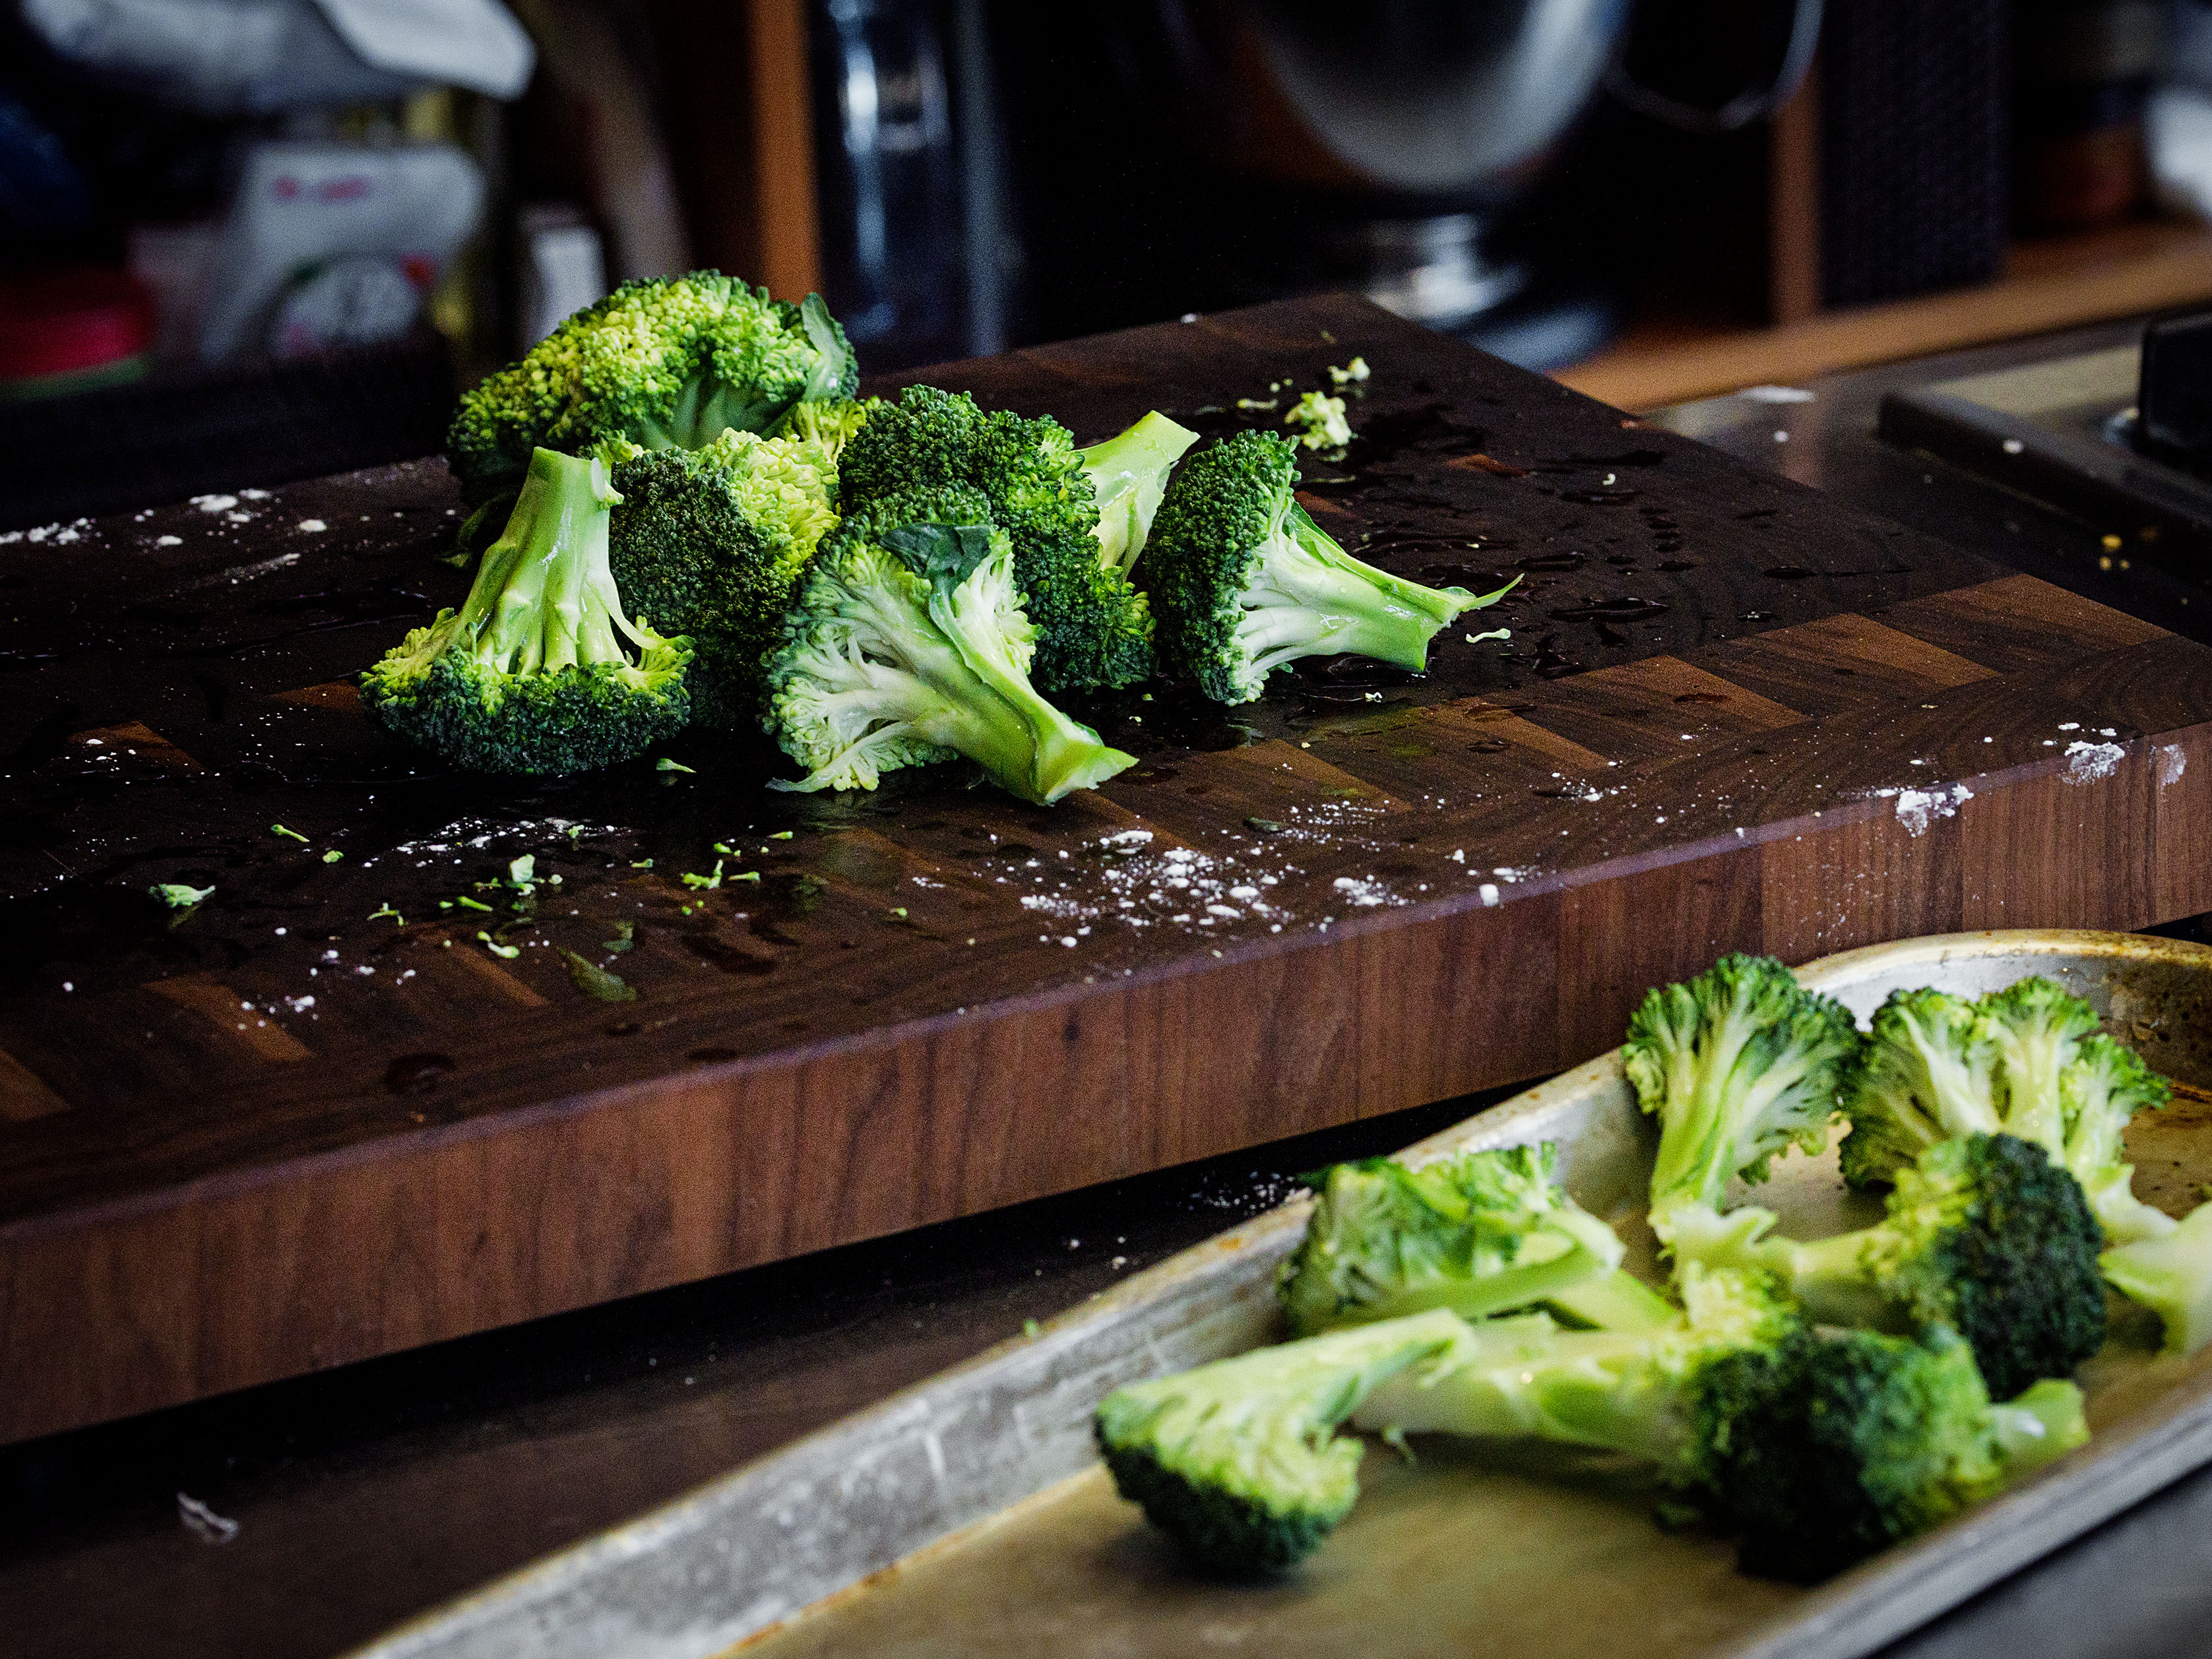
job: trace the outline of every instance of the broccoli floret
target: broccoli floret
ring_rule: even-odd
[[[1992,1393],[2007,1397],[2041,1378],[2065,1376],[2103,1343],[2106,1304],[2098,1261],[2104,1238],[2078,1181],[2034,1143],[2001,1134],[1966,1136],[1940,1143],[1895,1173],[1885,1221],[1869,1229],[1807,1243],[1759,1236],[1726,1217],[1717,1237],[1701,1240],[1688,1228],[1675,1233],[1674,1252],[1712,1265],[1750,1266],[1772,1271],[1814,1321],[1832,1324],[1950,1328],[1966,1339]]]
[[[1982,998],[1977,1006],[1988,1024],[1998,1056],[1998,1103],[2006,1133],[2038,1143],[2057,1158],[2064,1152],[2064,1130],[2061,1097],[2061,1076],[2077,1057],[2081,1040],[2098,1030],[2098,1017],[2091,1006],[2046,977],[2030,976]]]
[[[498,501],[517,488],[536,447],[580,454],[617,438],[649,448],[697,448],[727,428],[771,433],[798,403],[849,399],[857,386],[858,365],[842,331],[817,295],[795,306],[713,270],[632,281],[568,319],[523,357],[462,397],[447,438],[448,458],[468,503]]]
[[[1342,450],[1355,436],[1346,419],[1344,399],[1314,390],[1306,392],[1284,417],[1284,424],[1297,432],[1296,441],[1308,450]]]
[[[1093,487],[1099,508],[1096,532],[1102,562],[1127,576],[1142,551],[1174,466],[1199,436],[1155,410],[1116,436],[1079,451],[1083,469]]]
[[[462,609],[442,611],[364,673],[359,688],[365,709],[386,729],[472,770],[556,775],[615,764],[684,727],[690,711],[685,677],[693,647],[686,637],[663,638],[641,617],[626,616],[609,568],[608,527],[614,495],[602,460],[540,448],[532,453],[518,501],[500,538],[487,550]]]
[[[1692,1264],[1681,1275],[1686,1311],[1657,1332],[1563,1331],[1545,1314],[1526,1316],[1472,1325],[1452,1346],[1377,1387],[1353,1418],[1361,1429],[1538,1438],[1616,1451],[1652,1462],[1669,1486],[1696,1492],[1715,1486],[1728,1442],[1727,1427],[1803,1327],[1796,1308],[1770,1277],[1758,1273],[1705,1269]]]
[[[1356,1499],[1363,1443],[1332,1432],[1378,1383],[1459,1339],[1468,1328],[1455,1315],[1438,1310],[1261,1349],[1172,1376],[1124,1386],[1103,1401],[1094,1418],[1095,1437],[1120,1492],[1206,1565],[1219,1571],[1244,1574],[1288,1567],[1309,1554],[1342,1519]]]
[[[1624,1453],[1654,1463],[1662,1480],[1740,1535],[1745,1567],[1793,1577],[1818,1578],[1948,1517],[2087,1438],[2079,1391],[2069,1382],[2042,1382],[2010,1405],[1993,1407],[1967,1346],[1940,1327],[1921,1342],[1863,1331],[1824,1338],[1802,1323],[1779,1288],[1764,1275],[1690,1267],[1683,1274],[1687,1317],[1673,1330],[1640,1336],[1557,1331],[1542,1315],[1474,1327],[1451,1347],[1382,1382],[1354,1414],[1362,1429],[1541,1438]]]
[[[1417,672],[1425,668],[1428,642],[1440,628],[1464,611],[1492,603],[1508,589],[1480,598],[1461,588],[1430,589],[1352,558],[1316,524],[1294,496],[1298,475],[1291,443],[1273,434],[1246,430],[1189,460],[1170,485],[1154,521],[1141,564],[1158,622],[1160,653],[1167,665],[1195,679],[1208,696],[1227,703],[1249,702],[1261,696],[1267,674],[1301,657],[1355,653]]]
[[[764,665],[768,703],[763,724],[810,775],[787,789],[873,788],[883,771],[966,756],[1012,794],[1041,804],[1097,784],[1134,763],[1045,701],[1027,677],[1036,630],[1024,616],[1009,536],[991,524],[988,502],[978,491],[957,485],[890,498],[842,522],[824,539],[778,647]]]
[[[1724,1417],[1726,1440],[1711,1483],[1716,1515],[1741,1534],[1740,1560],[1747,1571],[1803,1581],[1823,1578],[1894,1542],[1916,1535],[1990,1496],[2088,1439],[2081,1392],[2067,1381],[2040,1381],[2009,1403],[1994,1405],[1966,1342],[1940,1328],[1919,1341],[1860,1330],[1828,1340],[1801,1334],[1752,1388],[1739,1390],[1740,1409]]]
[[[817,444],[825,454],[832,472],[833,497],[836,485],[836,471],[847,445],[879,405],[878,399],[858,401],[840,398],[823,401],[803,401],[791,410],[778,429],[780,435]]]
[[[1851,1130],[1841,1143],[1841,1165],[1844,1177],[1855,1186],[1877,1185],[1935,1144],[1964,1134],[1998,1133],[2004,1128],[1997,1073],[2001,1052],[1996,1032],[1978,1006],[1948,993],[1923,988],[1893,992],[1875,1015],[1860,1066],[1843,1102]]]
[[[696,651],[690,678],[695,722],[727,729],[752,725],[759,717],[761,659],[779,640],[799,580],[822,536],[834,525],[835,462],[820,442],[792,437],[768,438],[732,429],[696,450],[640,450],[630,445],[612,478],[622,501],[612,514],[610,551],[613,575],[629,605],[652,617],[659,626],[691,636]]]
[[[1556,1149],[1548,1144],[1465,1153],[1413,1170],[1386,1158],[1340,1164],[1304,1179],[1320,1194],[1303,1243],[1279,1269],[1278,1290],[1291,1329],[1298,1335],[1443,1306],[1471,1320],[1545,1303],[1587,1323],[1652,1329],[1673,1321],[1676,1311],[1659,1296],[1619,1270],[1623,1246],[1606,1224],[1581,1209],[1552,1181]]]
[[[875,406],[846,447],[840,462],[842,511],[874,507],[899,492],[952,485],[971,486],[988,498],[993,521],[1012,538],[1015,574],[1037,637],[1032,679],[1044,692],[1126,685],[1149,676],[1152,666],[1152,622],[1146,599],[1121,570],[1101,561],[1097,498],[1069,432],[1049,417],[1030,419],[1008,412],[985,413],[968,395],[914,385],[896,402]]]
[[[2124,1131],[2136,1111],[2164,1108],[2171,1098],[2171,1087],[2131,1050],[2099,1033],[2084,1037],[2059,1080],[2060,1109],[2064,1124],[2064,1160],[2084,1187],[2108,1238],[2117,1246],[2161,1237],[2175,1227],[2171,1217],[2136,1198],[2131,1190],[2133,1167],[2124,1161]]]
[[[1728,1182],[1765,1180],[1772,1158],[1795,1143],[1810,1155],[1823,1149],[1832,1114],[1857,1060],[1860,1039],[1850,1015],[1838,1001],[1805,990],[1778,960],[1733,953],[1691,981],[1653,988],[1632,1018],[1623,1051],[1625,1068],[1644,1111],[1657,1115],[1661,1133],[1650,1189],[1651,1224],[1664,1243],[1680,1231],[1705,1237],[1714,1224]],[[1751,1228],[1769,1212],[1753,1209],[1729,1218],[1732,1225]]]
[[[2106,1279],[2126,1297],[2156,1313],[2163,1322],[2165,1352],[2180,1354],[2194,1352],[2212,1338],[2212,1204],[2206,1204],[2160,1233],[2141,1236],[2106,1253],[2100,1263]]]

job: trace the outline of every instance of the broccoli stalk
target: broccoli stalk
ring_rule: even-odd
[[[1858,1053],[1858,1035],[1849,1012],[1833,1000],[1805,991],[1784,965],[1772,958],[1730,954],[1692,981],[1654,988],[1632,1018],[1623,1052],[1625,1069],[1644,1110],[1659,1118],[1660,1138],[1650,1188],[1651,1224],[1662,1242],[1682,1254],[1714,1255],[1721,1235],[1756,1237],[1773,1219],[1768,1212],[1749,1209],[1722,1218],[1719,1206],[1729,1180],[1764,1181],[1772,1158],[1794,1143],[1811,1155],[1825,1146],[1827,1121]]]
[[[468,598],[459,611],[444,611],[363,673],[360,689],[364,708],[385,728],[471,769],[554,775],[614,764],[682,728],[690,715],[685,673],[693,653],[690,639],[661,637],[643,619],[626,616],[609,567],[608,526],[616,496],[600,459],[535,450],[514,508],[500,538],[487,550]]]
[[[1137,562],[1165,491],[1170,471],[1199,436],[1155,410],[1115,436],[1079,451],[1082,466],[1096,493],[1099,514],[1096,532],[1102,563],[1127,575]]]
[[[2040,1378],[2065,1376],[2102,1344],[2106,1310],[2098,1261],[2102,1236],[2079,1183],[2039,1146],[2010,1135],[1972,1135],[1938,1144],[1896,1174],[1885,1220],[1868,1230],[1807,1242],[1764,1236],[1767,1212],[1750,1212],[1761,1224],[1743,1226],[1740,1212],[1709,1234],[1676,1233],[1676,1259],[1768,1270],[1796,1297],[1808,1319],[1830,1324],[1954,1329],[1966,1339],[1992,1393],[2009,1396]]]
[[[1247,430],[1188,462],[1170,488],[1153,524],[1143,562],[1158,624],[1159,647],[1172,666],[1194,678],[1210,696],[1231,704],[1260,697],[1267,673],[1302,657],[1354,653],[1416,672],[1425,669],[1428,643],[1440,628],[1464,611],[1496,602],[1513,584],[1480,598],[1462,588],[1429,589],[1354,559],[1317,526],[1294,495],[1298,476],[1291,444],[1272,434]]]
[[[769,703],[764,725],[810,774],[783,789],[874,788],[882,771],[965,756],[1012,794],[1042,805],[1097,784],[1134,763],[1045,701],[1026,674],[1036,632],[1023,612],[1008,536],[990,525],[987,504],[975,491],[952,488],[893,499],[844,522],[824,542],[778,649],[765,665]]]
[[[2046,977],[2031,976],[1981,999],[1976,1007],[1987,1024],[1996,1053],[2000,1109],[2006,1133],[2039,1144],[2055,1158],[2064,1156],[2065,1118],[2062,1103],[2062,1076],[2077,1059],[2081,1042],[2098,1030],[2094,1009]]]
[[[1261,1349],[1175,1376],[1124,1386],[1107,1396],[1096,1411],[1093,1432],[1120,1492],[1209,1567],[1239,1575],[1288,1567],[1309,1554],[1348,1512],[1356,1499],[1363,1443],[1332,1432],[1380,1382],[1462,1339],[1468,1328],[1449,1311],[1434,1311]]]
[[[1340,1164],[1304,1179],[1320,1193],[1304,1239],[1279,1270],[1278,1291],[1291,1330],[1299,1335],[1443,1307],[1473,1320],[1540,1304],[1605,1328],[1653,1329],[1674,1321],[1676,1310],[1619,1267],[1624,1248],[1608,1226],[1578,1206],[1551,1180],[1556,1149],[1547,1145],[1466,1153],[1413,1170],[1386,1158]]]
[[[2105,1253],[2100,1265],[2107,1280],[2129,1298],[2157,1314],[2164,1323],[2164,1351],[2178,1354],[2193,1353],[2212,1338],[2212,1204],[2202,1205],[2160,1234],[2139,1237]]]
[[[1621,1453],[1656,1464],[1660,1478],[1740,1534],[1746,1568],[1804,1579],[1822,1577],[1979,1500],[2087,1437],[2078,1389],[2066,1382],[2041,1382],[2009,1405],[1994,1407],[1966,1346],[1940,1327],[1923,1343],[1862,1331],[1827,1339],[1812,1334],[1765,1276],[1689,1266],[1683,1274],[1686,1320],[1662,1334],[1559,1333],[1542,1315],[1474,1328],[1449,1348],[1382,1382],[1353,1415],[1357,1426],[1392,1434],[1419,1431],[1552,1440]]]
[[[1893,992],[1874,1016],[1862,1062],[1843,1104],[1852,1127],[1840,1146],[1843,1173],[1854,1186],[1875,1185],[1939,1142],[1963,1134],[1998,1133],[2006,1127],[1999,1103],[1999,1046],[1986,1018],[1974,1004],[1947,993],[1924,988]]]

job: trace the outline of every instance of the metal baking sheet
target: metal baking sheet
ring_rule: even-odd
[[[1091,1409],[1112,1388],[1273,1340],[1273,1270],[1302,1234],[1310,1200],[1300,1200],[1175,1257],[1053,1322],[619,1528],[428,1615],[359,1650],[360,1659],[708,1659],[742,1647],[750,1659],[814,1654],[1065,1656],[1510,1652],[1522,1659],[1601,1650],[1621,1659],[1857,1659],[2212,1459],[2212,1351],[2185,1360],[2156,1356],[2148,1321],[2127,1322],[2082,1374],[2094,1436],[2091,1443],[1978,1510],[1813,1590],[1738,1574],[1725,1542],[1655,1527],[1644,1477],[1612,1460],[1553,1448],[1511,1454],[1425,1442],[1417,1468],[1376,1449],[1364,1465],[1362,1503],[1315,1559],[1279,1581],[1227,1585],[1195,1576],[1113,1491],[1090,1445]],[[2024,931],[1946,936],[1873,947],[1811,963],[1800,976],[1865,1016],[1893,988],[1929,983],[1973,995],[2039,971],[2095,1004],[2110,1030],[2182,1085],[2173,1105],[2130,1133],[2139,1192],[2175,1212],[2189,1207],[2212,1164],[2212,949],[2136,935]],[[1462,1149],[1555,1140],[1567,1187],[1650,1255],[1639,1206],[1654,1138],[1609,1054],[1407,1150],[1414,1161]],[[1759,1197],[1800,1230],[1863,1221],[1867,1200],[1842,1188],[1829,1157],[1784,1159]]]

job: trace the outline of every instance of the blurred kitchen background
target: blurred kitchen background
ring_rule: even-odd
[[[0,0],[0,494],[25,521],[237,486],[242,454],[265,483],[436,449],[453,392],[624,278],[716,264],[789,296],[824,293],[872,370],[896,368],[1322,289],[1348,288],[1632,409],[2212,299],[2212,0],[1131,0],[1074,7],[975,0]]]

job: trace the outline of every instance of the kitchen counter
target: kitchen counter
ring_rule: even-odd
[[[1496,1095],[1453,1101],[1261,1149],[13,1449],[0,1449],[0,1625],[9,1653],[258,1659],[329,1655],[471,1586],[647,1508],[968,1355],[1285,1196],[1297,1170],[1401,1146],[1489,1103]],[[2212,640],[2205,591],[2103,545],[2124,527],[2087,525],[1872,438],[1875,405],[1893,386],[2123,340],[2122,327],[1817,381],[1809,401],[1724,397],[1664,412],[1654,421],[2182,634]],[[2004,1650],[2058,1656],[2196,1654],[2212,1602],[2212,1471],[2166,1493],[1892,1650],[1921,1659]]]

